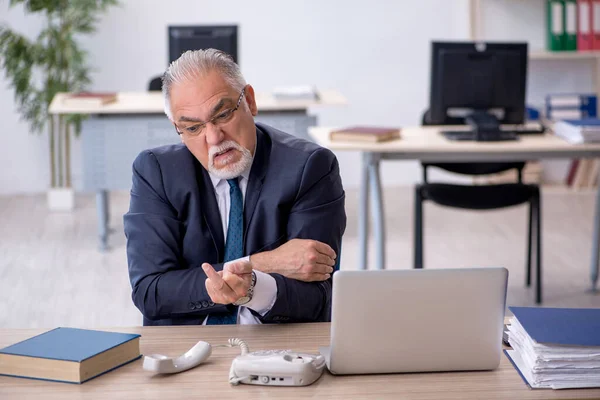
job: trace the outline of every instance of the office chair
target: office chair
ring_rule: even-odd
[[[157,76],[159,77],[154,77],[149,83],[148,90],[151,91],[162,91],[162,76]]]
[[[541,286],[542,282],[541,259],[541,200],[539,186],[522,182],[522,173],[525,163],[521,162],[503,163],[422,163],[423,171],[423,183],[417,185],[415,189],[415,224],[414,228],[415,242],[414,268],[423,268],[423,202],[428,199],[440,205],[449,207],[476,210],[491,210],[529,203],[529,218],[527,244],[526,281],[526,286],[531,287],[531,270],[532,244],[534,235],[536,242],[536,303],[540,304],[542,300]],[[429,166],[460,174],[474,176],[491,174],[516,169],[518,173],[518,181],[514,183],[481,185],[464,185],[429,182],[427,174]],[[453,118],[446,121],[447,125],[465,124],[461,120]],[[423,116],[422,125],[430,125],[427,111]]]

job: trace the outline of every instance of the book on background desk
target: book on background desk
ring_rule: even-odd
[[[600,387],[600,309],[547,308],[525,307],[508,307],[514,315],[508,328],[508,339],[512,350],[504,351],[525,382],[532,388],[545,388],[558,389]]]
[[[117,93],[109,92],[110,93],[98,92],[80,92],[76,93],[71,93],[66,96],[63,100],[63,105],[76,106],[100,106],[112,103],[117,101],[118,95]]]
[[[336,130],[330,132],[330,141],[347,141],[370,142],[381,142],[400,138],[400,128],[367,126],[352,126]]]
[[[56,328],[0,350],[0,375],[75,383],[82,383],[137,359],[141,357],[139,347],[139,339],[141,335],[71,328]]]

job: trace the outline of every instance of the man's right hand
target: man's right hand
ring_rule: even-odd
[[[333,270],[335,263],[336,254],[330,246],[326,244],[315,240],[301,239],[293,239],[274,250],[256,254],[249,256],[254,269],[267,273],[277,273],[289,278],[308,282],[317,281],[323,281],[329,279]]]

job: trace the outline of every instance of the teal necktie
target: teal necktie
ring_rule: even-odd
[[[238,178],[226,180],[230,187],[230,203],[229,218],[225,248],[224,262],[234,260],[243,257],[243,196],[239,186]],[[219,314],[209,315],[206,325],[229,324],[236,324],[238,311],[236,306],[231,312]]]

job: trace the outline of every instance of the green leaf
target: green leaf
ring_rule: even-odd
[[[33,132],[42,132],[47,123],[49,105],[57,92],[78,91],[84,90],[91,83],[90,74],[91,69],[87,64],[87,53],[74,38],[81,34],[89,34],[94,31],[101,16],[109,7],[118,5],[117,0],[10,0],[10,7],[21,4],[28,13],[42,13],[48,23],[33,42],[13,31],[5,24],[0,24],[0,66],[14,91],[15,101],[22,119],[28,121]],[[69,117],[78,132],[85,115],[74,115]]]

